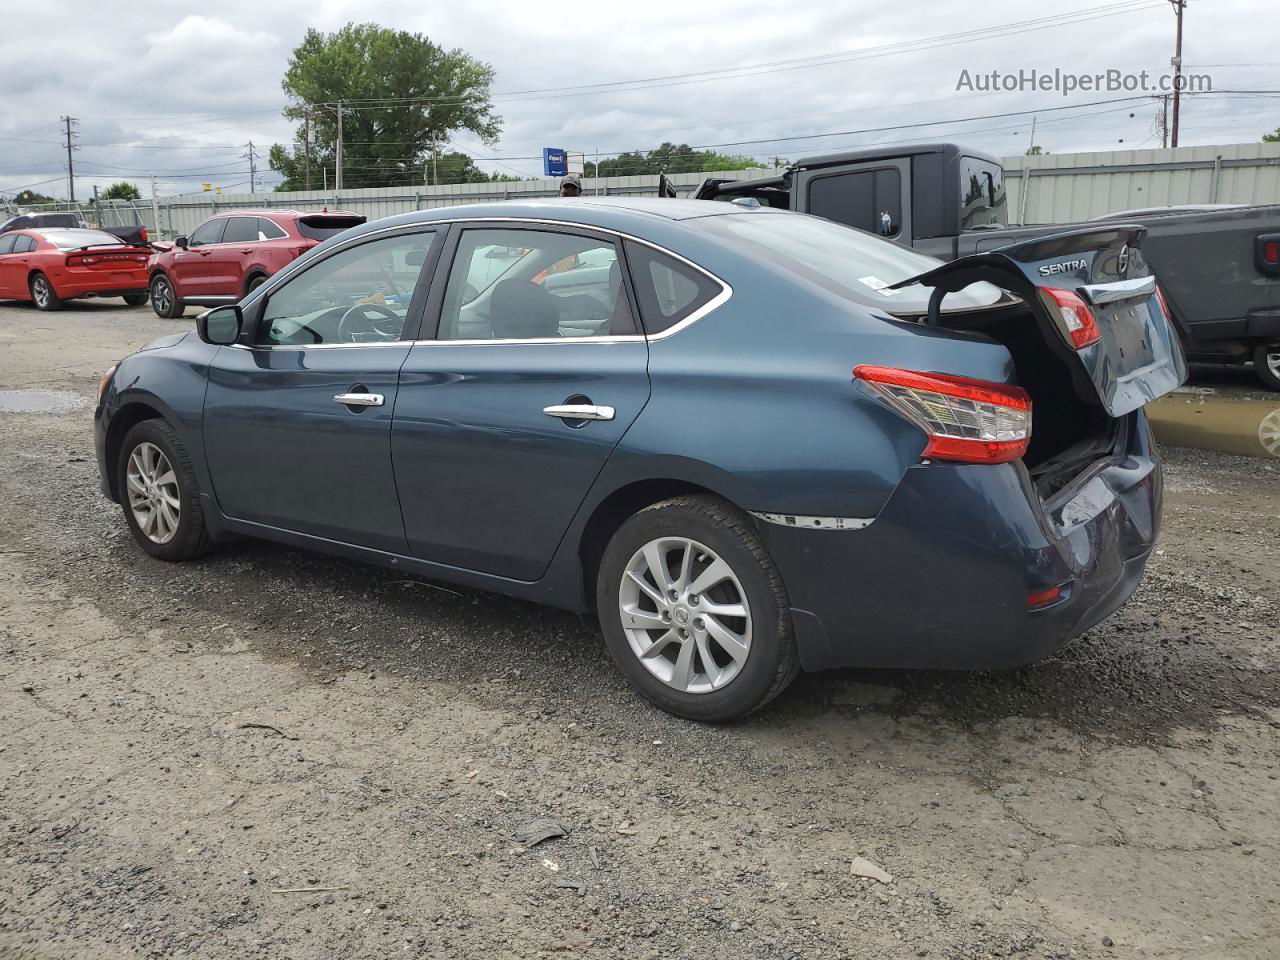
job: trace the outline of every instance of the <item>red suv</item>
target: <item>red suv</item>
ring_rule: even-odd
[[[167,318],[182,316],[186,305],[215,306],[237,301],[306,251],[331,236],[365,222],[364,216],[342,212],[309,213],[277,210],[255,211],[241,210],[219,214],[204,222],[188,237],[178,237],[172,246],[155,254],[149,262],[149,298],[156,315]]]

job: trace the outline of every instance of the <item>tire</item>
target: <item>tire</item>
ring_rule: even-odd
[[[640,511],[624,522],[611,539],[600,562],[596,591],[598,617],[611,655],[631,684],[651,702],[670,713],[692,720],[715,722],[739,718],[764,706],[783,691],[799,671],[799,662],[785,588],[749,517],[715,497],[689,496],[667,500]],[[667,578],[679,597],[674,601],[668,591],[661,606],[655,598],[657,584],[650,557],[667,566]],[[687,549],[693,552],[689,575],[682,575]],[[692,590],[702,578],[705,595]],[[708,603],[725,612],[713,617]],[[744,610],[746,618],[727,613],[735,609]],[[624,604],[632,612],[625,624]],[[705,574],[714,565],[718,573]]]
[[[174,431],[163,419],[148,419],[135,424],[125,436],[117,462],[117,488],[126,522],[136,541],[150,556],[167,561],[181,561],[201,555],[210,549],[211,541],[205,524],[195,472],[184,446]],[[143,518],[157,515],[155,525]],[[176,506],[176,524],[171,522],[175,510]]]
[[[60,309],[64,302],[56,293],[52,284],[44,273],[38,272],[33,274],[29,282],[29,288],[32,300],[38,310],[51,311]]]
[[[149,300],[149,293],[124,295],[123,299],[126,304],[131,307],[137,307],[147,304]]]
[[[1280,343],[1260,345],[1255,349],[1253,359],[1255,375],[1269,390],[1280,391]]]
[[[181,317],[185,310],[185,304],[176,297],[176,291],[170,279],[164,273],[158,273],[152,278],[148,294],[153,309],[157,316],[168,319]]]
[[[249,280],[245,288],[245,295],[246,297],[267,281],[268,277],[264,275],[256,275]]]

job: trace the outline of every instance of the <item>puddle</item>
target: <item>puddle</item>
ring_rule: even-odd
[[[83,395],[68,391],[34,390],[0,390],[0,413],[59,413],[90,405],[91,401]]]
[[[1209,391],[1191,391],[1176,391],[1148,406],[1147,411],[1157,440],[1166,444],[1265,458],[1280,458],[1280,396],[1275,399],[1234,398]]]

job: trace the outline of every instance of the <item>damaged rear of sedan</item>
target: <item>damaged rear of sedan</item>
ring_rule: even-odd
[[[1159,527],[1162,476],[1142,406],[1180,384],[1186,371],[1161,295],[1140,253],[1143,227],[1110,225],[1030,242],[946,264],[828,221],[786,212],[691,202],[581,199],[432,210],[367,225],[332,239],[244,300],[200,317],[198,332],[127,358],[103,383],[96,428],[104,492],[119,502],[138,544],[158,559],[184,560],[229,534],[259,536],[597,615],[611,655],[638,691],[666,710],[698,720],[726,720],[755,710],[780,693],[799,670],[844,666],[986,668],[1022,665],[1048,654],[1116,610],[1136,588]]]

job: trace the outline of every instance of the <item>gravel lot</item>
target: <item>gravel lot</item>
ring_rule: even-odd
[[[1280,463],[1170,449],[1165,533],[1142,590],[1120,613],[1047,663],[1004,674],[839,672],[801,678],[776,704],[742,724],[703,728],[654,711],[622,685],[594,631],[567,614],[265,544],[242,542],[184,566],[158,564],[133,546],[117,508],[99,496],[90,429],[91,397],[100,370],[152,337],[190,325],[112,303],[76,303],[57,315],[0,304],[0,390],[60,390],[75,395],[54,413],[0,412],[0,957],[589,957],[662,958],[1134,957],[1273,958],[1280,954]],[[562,821],[569,835],[526,849],[512,837],[520,823],[546,815]],[[857,856],[881,865],[891,884],[852,875]]]

